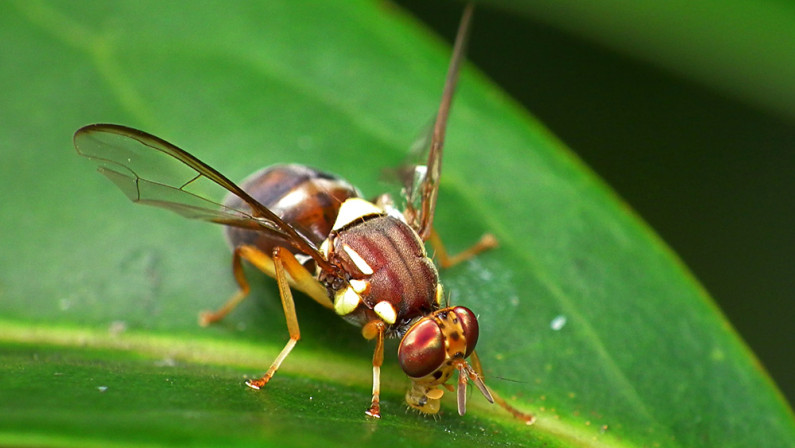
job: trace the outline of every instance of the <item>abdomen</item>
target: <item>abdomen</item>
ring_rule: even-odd
[[[341,204],[347,199],[353,197],[360,197],[358,190],[346,181],[334,175],[301,165],[289,164],[269,166],[251,175],[240,184],[241,188],[263,205],[271,210],[318,246],[327,238],[335,221]],[[233,248],[242,245],[255,246],[270,256],[275,246],[285,247],[295,253],[299,253],[290,243],[283,239],[267,233],[232,227],[226,227],[227,240]],[[224,205],[243,210],[250,208],[234,195],[228,195],[224,201]]]

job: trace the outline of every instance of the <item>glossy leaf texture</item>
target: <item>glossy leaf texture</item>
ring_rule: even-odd
[[[343,175],[370,196],[383,192],[381,169],[399,164],[438,106],[450,48],[388,2],[352,1],[167,3],[161,2],[7,2],[0,5],[0,119],[5,143],[0,155],[0,188],[5,194],[0,223],[0,444],[24,446],[353,446],[483,446],[576,447],[794,446],[795,426],[790,408],[705,292],[654,233],[558,141],[471,66],[463,72],[450,121],[435,225],[451,251],[464,249],[486,231],[495,233],[502,246],[441,274],[452,301],[474,309],[481,322],[479,350],[489,385],[518,407],[539,416],[535,426],[524,427],[474,393],[466,417],[457,416],[453,397],[446,398],[439,420],[406,412],[403,397],[407,382],[397,366],[393,340],[383,373],[382,421],[370,422],[363,413],[369,403],[371,347],[352,326],[299,295],[297,308],[303,338],[265,391],[249,390],[242,380],[261,374],[288,338],[274,281],[249,270],[254,286],[250,299],[221,324],[204,330],[195,323],[199,311],[220,305],[235,289],[228,251],[218,226],[185,220],[161,210],[135,206],[74,152],[70,138],[77,128],[93,122],[114,122],[139,128],[173,142],[237,181],[266,164],[285,162],[306,163]]]

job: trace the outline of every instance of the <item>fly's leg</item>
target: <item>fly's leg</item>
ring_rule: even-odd
[[[535,417],[531,414],[525,413],[508,404],[500,395],[484,384],[484,386],[488,391],[496,404],[500,406],[516,418],[522,421],[527,425],[532,425],[535,421]],[[473,369],[480,378],[484,377],[481,363],[477,354],[474,350],[470,356],[470,362]]]
[[[247,296],[250,290],[250,287],[246,279],[242,264],[242,260],[243,254],[249,246],[240,246],[235,248],[233,255],[232,266],[233,274],[238,285],[239,289],[222,307],[215,311],[204,311],[199,314],[199,325],[206,326],[221,320],[239,305]]]
[[[449,255],[439,235],[435,230],[432,230],[428,240],[433,248],[435,255],[438,260],[439,264],[442,268],[448,268],[470,259],[484,251],[498,247],[498,240],[491,234],[484,234],[479,241],[465,250],[454,255]]]
[[[290,288],[287,277],[288,271],[294,279],[296,274],[303,272],[309,274],[288,250],[277,246],[274,250],[272,259],[274,264],[275,275],[278,285],[289,334],[290,338],[280,353],[263,376],[255,380],[249,380],[245,383],[250,387],[257,389],[264,387],[277,371],[284,360],[289,354],[300,338],[300,332],[292,294]],[[298,266],[302,270],[297,270]]]
[[[367,322],[362,329],[363,336],[367,339],[376,339],[376,346],[373,357],[373,380],[372,399],[370,408],[365,413],[369,416],[375,418],[380,418],[380,370],[383,362],[385,325],[383,321],[379,320]]]
[[[328,308],[334,307],[325,288],[313,276],[295,257],[289,250],[281,247],[275,247],[271,257],[254,246],[241,245],[235,248],[233,255],[233,274],[239,286],[239,291],[228,300],[221,308],[214,312],[203,312],[200,316],[200,324],[205,326],[223,319],[230,312],[248,295],[250,288],[243,269],[242,260],[246,260],[263,272],[276,279],[287,324],[290,339],[262,378],[254,380],[249,380],[246,384],[255,389],[263,387],[273,376],[300,338],[300,333],[291,289],[291,285],[304,292],[322,305]]]
[[[215,311],[205,311],[199,314],[199,325],[207,326],[223,319],[243,301],[248,295],[250,288],[243,269],[242,260],[247,261],[269,276],[276,278],[274,259],[254,246],[243,245],[235,248],[233,252],[232,268],[235,279],[238,284],[239,289],[222,307]],[[286,265],[289,284],[308,295],[321,305],[327,308],[334,308],[325,288],[301,265],[289,251],[279,248],[287,255],[283,255],[283,261]]]

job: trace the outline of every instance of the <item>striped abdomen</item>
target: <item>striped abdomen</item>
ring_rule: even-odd
[[[340,206],[346,199],[359,196],[357,189],[344,180],[333,175],[301,165],[290,164],[270,166],[250,176],[240,184],[241,188],[263,205],[275,213],[316,245],[320,245],[328,236],[336,219]],[[297,252],[288,241],[271,234],[232,227],[226,227],[227,239],[231,246],[250,245],[256,246],[269,256],[277,245]],[[224,205],[243,210],[250,208],[234,195],[230,195],[224,200]]]

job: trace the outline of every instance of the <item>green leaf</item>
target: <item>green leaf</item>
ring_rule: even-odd
[[[369,404],[371,347],[355,328],[300,295],[296,304],[303,338],[265,391],[249,390],[242,379],[261,374],[284,344],[287,333],[274,281],[251,271],[252,296],[221,324],[204,330],[195,323],[199,311],[214,308],[236,290],[229,271],[229,254],[218,227],[184,220],[161,210],[135,206],[74,152],[70,138],[78,127],[93,122],[116,122],[140,128],[174,142],[236,180],[269,163],[307,163],[345,176],[370,196],[383,191],[379,169],[399,164],[414,138],[432,117],[440,97],[449,49],[397,9],[378,2],[220,2],[216,3],[112,2],[49,3],[28,1],[0,4],[0,119],[5,143],[0,158],[0,189],[5,193],[0,218],[0,444],[32,446],[153,446],[157,445],[256,446],[443,446],[795,446],[795,420],[786,403],[700,286],[654,234],[550,134],[469,66],[463,74],[449,127],[436,226],[452,251],[464,249],[486,231],[496,234],[502,246],[441,274],[453,301],[473,308],[482,322],[479,350],[490,386],[522,410],[537,414],[538,423],[528,428],[473,393],[467,416],[457,416],[452,398],[445,399],[439,420],[406,413],[402,398],[407,382],[396,365],[392,340],[383,373],[383,420],[368,421],[363,412]]]

